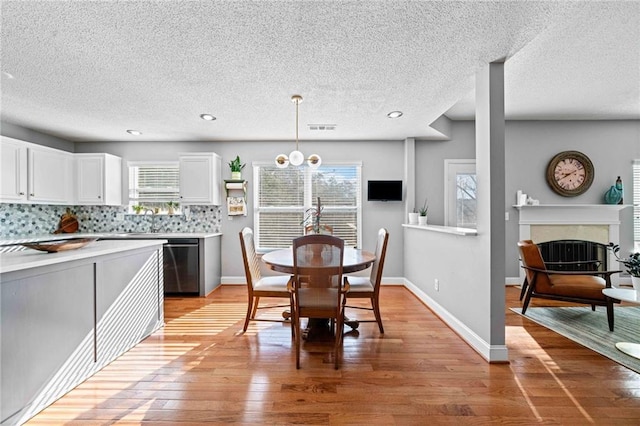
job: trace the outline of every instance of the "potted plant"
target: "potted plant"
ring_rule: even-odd
[[[414,224],[412,225],[418,224],[418,217],[419,215],[416,209],[414,208],[412,212],[409,212],[408,217],[409,215],[409,224]]]
[[[173,215],[175,212],[175,208],[176,210],[179,206],[179,203],[174,201],[170,201],[166,203],[169,215]]]
[[[143,211],[144,207],[145,206],[139,205],[133,205],[132,208],[135,213],[135,214],[139,214]]]
[[[616,244],[610,243],[608,247],[614,254],[617,260],[627,268],[626,272],[631,275],[632,285],[636,291],[640,292],[640,252],[632,253],[629,257],[623,258],[619,257],[619,253],[620,247]]]
[[[428,206],[427,199],[425,199],[425,201],[423,205],[419,210],[418,224],[421,225],[425,225],[427,224],[427,220]]]
[[[246,164],[242,163],[238,155],[236,158],[230,162],[228,163],[231,170],[231,179],[234,180],[241,180],[242,178],[241,172],[245,165]]]

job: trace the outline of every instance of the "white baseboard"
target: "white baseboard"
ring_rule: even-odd
[[[221,277],[221,284],[226,285],[239,285],[246,286],[246,277],[244,276],[234,277],[236,276],[225,276]]]
[[[466,342],[484,358],[489,362],[508,362],[508,350],[506,345],[491,345],[479,336],[440,305],[432,299],[420,289],[408,280],[405,279],[405,287],[434,312]]]
[[[519,277],[506,277],[505,280],[505,285],[509,286],[510,285],[521,285],[523,280]]]

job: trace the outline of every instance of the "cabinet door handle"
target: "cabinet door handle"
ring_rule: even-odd
[[[101,199],[101,196],[99,194],[98,199]]]
[[[25,195],[25,193],[23,192],[19,192],[19,195]]]
[[[34,195],[34,193],[32,193],[29,195],[33,197]]]

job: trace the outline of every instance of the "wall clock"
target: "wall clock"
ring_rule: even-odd
[[[549,163],[547,167],[546,177],[549,185],[555,192],[563,196],[570,197],[579,195],[587,191],[593,182],[594,174],[594,168],[590,159],[583,153],[576,151],[563,151],[554,156]]]

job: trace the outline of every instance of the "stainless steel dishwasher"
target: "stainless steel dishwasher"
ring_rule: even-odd
[[[163,246],[164,268],[164,292],[169,295],[186,294],[199,295],[199,252],[198,239],[168,239],[168,243]]]

